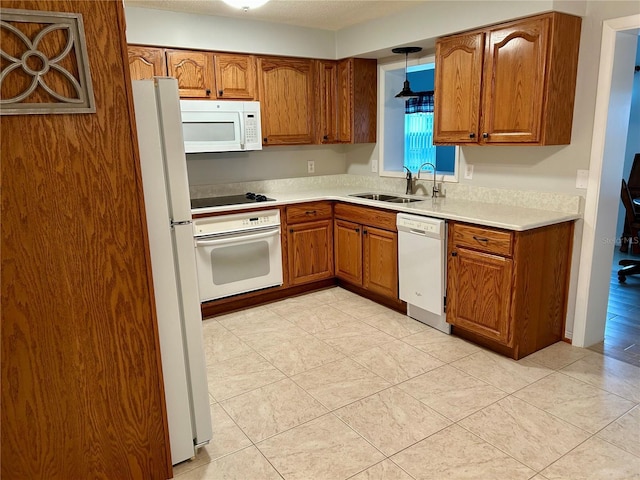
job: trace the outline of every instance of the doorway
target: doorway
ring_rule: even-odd
[[[611,277],[614,243],[602,239],[611,239],[615,234],[615,216],[610,213],[617,210],[620,203],[620,180],[622,176],[622,162],[625,152],[632,86],[628,71],[634,64],[638,32],[640,28],[640,14],[616,19],[606,20],[603,26],[602,43],[590,164],[589,188],[586,196],[581,254],[577,284],[573,344],[582,347],[593,345],[603,341]]]
[[[624,229],[626,209],[620,201],[617,224],[616,237],[617,241],[614,251],[604,337],[603,341],[589,348],[590,349],[640,367],[640,275],[623,276],[621,283],[618,274],[621,260],[640,261],[640,246],[631,246],[622,243],[621,239]],[[640,36],[638,36],[633,79],[630,116],[622,178],[626,179],[635,197],[639,195],[637,190],[640,186],[636,180],[631,178],[633,165],[639,161],[635,158],[640,156],[640,137],[636,132],[640,131]],[[635,248],[637,255],[632,255]]]

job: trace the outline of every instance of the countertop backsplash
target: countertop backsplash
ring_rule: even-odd
[[[388,192],[398,194],[405,194],[405,178],[377,177],[345,174],[317,176],[211,185],[198,185],[190,186],[191,198],[202,198],[251,192],[276,195],[280,192],[300,192],[310,190],[318,191],[324,188],[352,187],[355,193],[370,192]],[[482,187],[456,183],[442,183],[447,198],[474,201],[485,203],[530,208],[576,214],[583,214],[584,197],[580,195],[572,195],[559,193],[516,190]],[[417,195],[427,195],[431,187],[431,181],[424,179],[415,182]]]

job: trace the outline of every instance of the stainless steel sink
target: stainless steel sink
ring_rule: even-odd
[[[349,196],[366,199],[383,201],[393,203],[409,203],[419,201],[421,200],[419,199],[386,194],[370,193],[362,193],[360,194],[350,194]]]
[[[400,197],[393,195],[373,193],[364,193],[360,194],[350,194],[349,196],[366,199],[385,201],[391,201]]]
[[[393,199],[385,200],[386,201],[392,203],[410,203],[414,202],[421,201],[420,199],[411,198],[407,197],[397,197]]]

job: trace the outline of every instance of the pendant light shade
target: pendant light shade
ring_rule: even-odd
[[[227,4],[235,8],[241,9],[246,12],[250,9],[255,9],[265,4],[270,0],[222,0]]]
[[[420,96],[411,90],[409,82],[407,78],[408,58],[408,53],[415,53],[420,51],[423,49],[420,47],[400,47],[392,49],[392,52],[398,54],[405,53],[405,79],[404,84],[402,90],[394,97],[399,98],[414,98]]]

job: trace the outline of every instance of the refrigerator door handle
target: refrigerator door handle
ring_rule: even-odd
[[[188,225],[192,224],[192,222],[191,220],[181,221],[172,221],[174,220],[170,221],[170,226],[172,227],[182,225]]]

